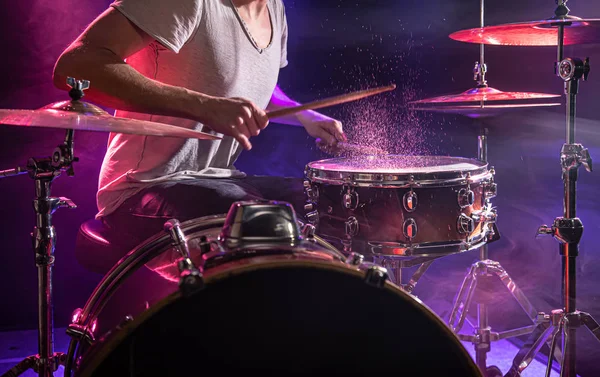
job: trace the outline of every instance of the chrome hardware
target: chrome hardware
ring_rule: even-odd
[[[304,205],[304,209],[306,212],[310,212],[310,211],[314,210],[314,204],[312,203],[308,203]]]
[[[346,263],[353,266],[358,266],[362,264],[364,260],[364,256],[361,254],[355,252],[351,252],[345,260]]]
[[[164,223],[164,231],[170,235],[172,241],[172,245],[182,257],[178,260],[179,278],[179,285],[180,289],[184,295],[190,295],[204,288],[204,281],[201,273],[192,262],[189,251],[188,245],[182,230],[181,229],[179,221],[175,219],[171,219]]]
[[[475,199],[475,195],[473,191],[472,191],[467,187],[468,188],[463,188],[459,190],[458,195],[458,203],[460,207],[461,208],[465,208],[470,206],[474,204]]]
[[[319,215],[318,211],[314,210],[316,211],[312,211],[306,214],[306,218],[308,222],[316,227],[318,226],[319,220]]]
[[[64,197],[59,197],[58,200],[59,198],[57,205],[60,207],[65,207],[70,209],[74,209],[78,207],[77,206],[71,199]]]
[[[380,288],[384,286],[386,281],[388,278],[388,274],[387,269],[379,266],[371,266],[367,271],[365,277],[365,282],[370,285]]]
[[[328,214],[332,214],[333,212],[333,208],[332,206],[328,206],[327,211]]]
[[[492,208],[487,208],[489,209],[484,209],[479,211],[475,211],[471,213],[471,218],[477,223],[483,223],[481,222],[490,223],[495,223],[497,219],[497,215],[496,210]]]
[[[303,187],[306,188],[310,188],[311,184],[311,182],[306,180],[304,181],[303,182]]]
[[[346,192],[344,194],[342,198],[342,206],[347,209],[353,210],[357,208],[359,203],[359,197],[357,192],[352,188],[347,187],[345,186],[344,188]]]
[[[486,200],[491,199],[497,196],[497,184],[493,182],[487,182],[489,183],[485,183],[482,185],[483,189],[483,195]]]
[[[416,193],[412,190],[408,192],[403,196],[403,205],[404,209],[408,212],[413,212],[416,210],[418,203],[418,198]]]
[[[312,241],[314,241],[314,239],[316,228],[313,224],[307,223],[302,227],[302,235],[306,238]]]
[[[469,234],[473,232],[475,228],[475,222],[472,218],[467,215],[463,213],[458,217],[457,222],[457,231],[462,234]]]
[[[571,170],[577,170],[581,164],[588,172],[592,172],[592,160],[588,149],[583,147],[581,144],[566,144],[562,146],[561,155],[561,163],[564,175]]]
[[[416,222],[413,218],[408,218],[403,224],[403,233],[406,238],[410,240],[412,240],[417,234],[418,230]]]
[[[359,231],[359,225],[358,221],[355,217],[351,216],[353,217],[349,217],[345,223],[345,231],[347,236],[352,237],[357,235]]]

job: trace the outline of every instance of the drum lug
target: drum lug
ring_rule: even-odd
[[[457,231],[462,234],[469,234],[473,232],[475,228],[475,223],[474,219],[467,215],[463,213],[458,217],[457,222]]]
[[[345,261],[348,264],[352,266],[359,266],[363,263],[364,259],[364,255],[355,252],[351,252],[348,256]]]
[[[353,237],[357,235],[359,231],[359,223],[355,216],[351,216],[346,220],[345,225],[345,232],[348,237]]]
[[[475,196],[474,192],[469,187],[465,188],[461,188],[458,193],[458,203],[460,207],[461,208],[465,208],[470,206],[474,204],[475,200]]]
[[[418,203],[418,198],[416,193],[411,189],[411,190],[404,194],[402,202],[403,202],[403,206],[406,211],[409,212],[413,212],[416,210]]]
[[[387,270],[383,267],[379,266],[371,266],[366,272],[365,278],[365,282],[370,285],[381,288],[385,285],[385,283],[388,278],[388,274]]]
[[[346,186],[344,186],[344,190],[345,192],[342,198],[342,206],[347,209],[354,210],[358,207],[359,201],[359,196],[357,192],[353,188]]]
[[[497,184],[493,182],[483,183],[483,194],[485,199],[491,199],[497,196]]]
[[[318,227],[319,221],[319,215],[318,211],[314,210],[316,211],[312,211],[306,214],[306,218],[309,223],[316,227]]]
[[[315,241],[314,235],[315,237],[316,227],[312,224],[308,223],[303,226],[301,231],[303,236],[307,239],[311,241]]]
[[[403,224],[403,233],[405,237],[409,240],[412,240],[417,235],[418,229],[416,222],[413,218],[408,218]]]
[[[181,229],[179,221],[175,219],[171,219],[164,224],[164,229],[171,237],[173,247],[178,251],[181,256],[177,263],[179,271],[179,287],[184,296],[190,295],[204,288],[204,282],[202,274],[192,262],[186,239]]]
[[[306,181],[303,181],[304,190],[308,201],[311,202],[317,202],[319,198],[319,190],[318,186],[314,185],[312,185],[310,181],[304,180]]]

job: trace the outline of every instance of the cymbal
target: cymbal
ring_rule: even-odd
[[[518,23],[513,23],[487,27],[462,30],[450,34],[449,38],[459,41],[471,43],[497,45],[524,46],[558,46],[558,25],[564,25],[564,45],[600,43],[600,19],[583,19],[571,16],[564,19],[551,19]]]
[[[461,93],[436,97],[410,102],[410,104],[430,104],[453,103],[478,102],[495,101],[521,101],[541,99],[560,97],[560,94],[553,94],[529,92],[504,92],[494,88],[488,87],[476,87]]]
[[[510,111],[522,110],[530,108],[541,107],[548,107],[559,106],[561,103],[535,103],[533,104],[510,104],[492,105],[488,104],[480,105],[467,105],[445,106],[433,107],[435,106],[419,107],[411,108],[411,110],[462,115],[472,118],[479,118],[497,116]]]
[[[540,103],[536,101],[559,97],[561,96],[557,94],[553,94],[529,92],[504,92],[494,88],[488,87],[477,87],[458,94],[447,95],[409,102],[410,105],[417,105],[410,108],[413,110],[456,114],[463,115],[474,118],[496,116],[509,111],[520,110],[529,108],[559,106],[559,103],[545,101]]]
[[[186,128],[160,123],[112,116],[96,105],[81,101],[61,101],[36,110],[22,110],[0,109],[0,125],[69,129],[78,130],[121,133],[154,136],[190,138],[212,140],[221,138],[214,135]]]

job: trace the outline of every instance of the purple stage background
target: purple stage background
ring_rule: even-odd
[[[471,71],[478,56],[478,46],[451,41],[447,36],[453,31],[479,26],[479,0],[368,0],[347,1],[285,0],[290,31],[289,66],[281,72],[280,83],[283,89],[299,101],[308,101],[361,88],[395,82],[399,88],[396,93],[324,110],[343,121],[354,142],[381,145],[396,153],[475,157],[478,127],[474,121],[462,117],[406,113],[404,105],[408,100],[461,92],[474,86]],[[499,260],[541,312],[560,307],[560,261],[557,242],[549,237],[534,239],[536,228],[562,215],[562,185],[558,155],[565,138],[565,105],[553,109],[509,113],[487,121],[490,129],[489,160],[496,169],[500,195],[493,201],[498,208],[501,240],[489,246],[492,259]],[[51,81],[52,66],[60,53],[111,1],[23,0],[3,3],[0,19],[1,41],[0,108],[33,109],[68,97],[54,88]],[[75,210],[60,209],[53,218],[58,233],[55,274],[56,324],[65,326],[73,309],[82,306],[101,276],[87,272],[75,262],[73,249],[78,225],[94,216],[97,178],[108,135],[79,131],[75,135],[76,155],[80,157],[74,177],[61,176],[54,184],[53,195],[71,197],[80,207]],[[35,221],[31,203],[34,192],[33,182],[24,175],[0,180],[3,208],[1,220],[3,249],[0,265],[0,329],[36,328],[36,272],[29,234]],[[562,94],[562,81],[553,75],[554,47],[486,47],[489,85],[504,91],[530,91]],[[313,142],[301,128],[272,124],[254,142],[254,150],[242,154],[237,167],[253,174],[302,176],[305,163],[327,157],[314,149]],[[578,260],[578,307],[600,318],[600,250],[600,214],[597,190],[600,184],[600,175],[580,170],[578,213],[585,227]],[[592,69],[589,81],[581,84],[578,100],[577,140],[589,148],[592,157],[600,156],[600,115],[597,105],[600,89],[596,62],[600,62],[598,45],[566,47],[565,57],[590,57]],[[478,255],[475,251],[438,260],[421,280],[415,293],[428,304],[446,314],[465,272]],[[49,155],[63,137],[63,131],[1,126],[0,170],[24,164],[29,157]],[[552,15],[556,3],[550,0],[510,1],[487,1],[486,25],[547,18]],[[502,290],[490,321],[495,330],[528,324],[522,314]],[[579,333],[583,377],[599,375],[600,368],[595,366],[600,347],[583,328]],[[600,2],[574,0],[568,3],[574,16],[600,18]]]

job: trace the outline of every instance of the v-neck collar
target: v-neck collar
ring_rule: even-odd
[[[271,11],[270,2],[267,2],[267,11],[269,16],[269,20],[271,29],[271,35],[270,40],[267,46],[263,48],[260,47],[252,35],[246,23],[238,12],[237,8],[233,2],[233,0],[229,0],[231,7],[243,30],[250,42],[256,50],[260,53],[262,53],[268,49],[272,45],[274,37],[275,32],[273,20],[273,16]]]

